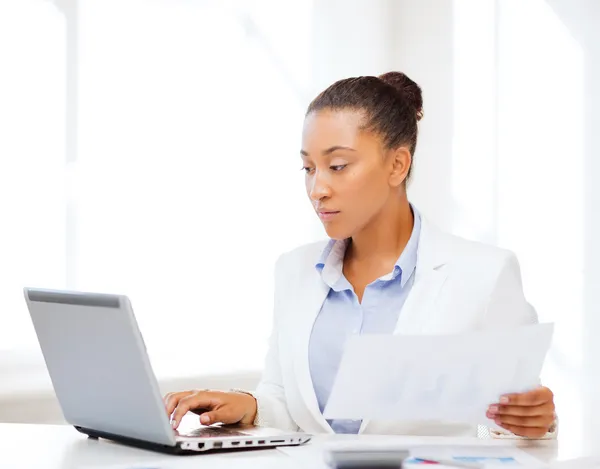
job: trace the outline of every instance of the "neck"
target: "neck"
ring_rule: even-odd
[[[412,233],[414,222],[414,217],[405,193],[401,198],[392,198],[375,218],[359,232],[353,236],[345,258],[360,263],[365,262],[369,263],[389,260],[396,261],[406,246]]]

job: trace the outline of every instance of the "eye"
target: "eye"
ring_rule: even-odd
[[[303,167],[302,170],[303,171],[307,174],[312,173],[310,172],[314,171],[314,168],[308,167]]]
[[[342,165],[338,165],[330,166],[330,170],[331,169],[336,172],[342,171],[347,165],[348,164],[344,164]]]

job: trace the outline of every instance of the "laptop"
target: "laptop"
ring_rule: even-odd
[[[25,288],[24,292],[29,311],[54,388],[66,421],[79,431],[91,437],[107,439],[144,448],[173,453],[186,453],[306,444],[311,438],[309,434],[285,432],[276,429],[218,425],[197,427],[191,432],[173,430],[128,297],[119,295]]]

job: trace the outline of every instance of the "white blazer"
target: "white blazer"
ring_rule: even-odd
[[[414,285],[401,311],[394,334],[449,334],[484,328],[515,326],[537,322],[536,313],[524,297],[518,262],[514,254],[503,249],[465,240],[439,230],[423,218],[418,248]],[[313,434],[333,432],[319,410],[309,370],[308,353],[309,339],[314,322],[329,291],[315,267],[326,241],[303,246],[281,256],[276,265],[275,276],[274,323],[262,379],[255,393],[258,404],[258,424],[294,431],[300,430]],[[477,436],[477,426],[461,423],[400,421],[394,422],[364,421],[359,433],[380,434]]]

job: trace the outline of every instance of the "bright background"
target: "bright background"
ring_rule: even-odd
[[[600,177],[600,2],[593,0],[313,0],[277,1],[145,0],[0,0],[0,421],[53,421],[60,418],[22,295],[24,285],[127,293],[132,299],[155,369],[164,389],[208,383],[226,386],[254,383],[259,375],[270,326],[273,263],[281,252],[325,236],[306,199],[298,154],[303,112],[316,93],[338,78],[402,70],[423,87],[425,106],[410,198],[427,217],[448,231],[515,250],[521,262],[526,293],[544,321],[556,321],[555,339],[543,378],[556,391],[565,451],[577,451],[595,431],[600,414],[598,397],[600,310],[600,187],[594,181]]]

